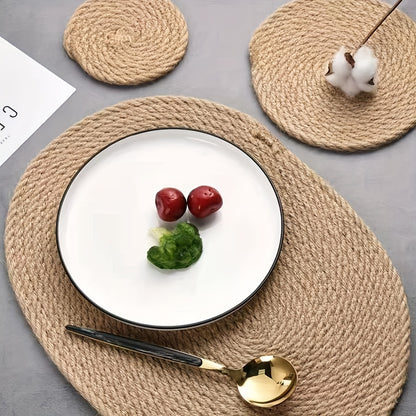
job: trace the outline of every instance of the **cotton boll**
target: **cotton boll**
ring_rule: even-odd
[[[334,56],[332,64],[332,70],[338,77],[346,79],[351,73],[352,68],[350,64],[348,63],[345,57],[345,53],[346,53],[345,47],[341,47],[337,53]]]
[[[352,67],[351,75],[359,85],[368,84],[372,80],[375,84],[375,79],[377,71],[378,65],[378,61],[374,54],[372,49],[366,46],[362,46],[356,53],[354,56],[355,64],[353,69]],[[369,85],[371,92],[375,86]],[[366,86],[366,90],[368,89]]]
[[[354,57],[346,53],[346,49],[342,46],[334,56],[333,60],[330,66],[330,72],[326,76],[327,81],[333,86],[342,90],[346,96],[352,98],[362,91],[369,93],[374,92],[376,88],[377,71],[378,67],[378,61],[374,54],[372,49],[366,46],[363,46],[355,53]]]

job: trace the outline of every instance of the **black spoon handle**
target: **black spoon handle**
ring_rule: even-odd
[[[69,325],[68,325],[64,328],[70,332],[114,346],[158,358],[166,359],[172,361],[193,366],[200,367],[204,363],[202,359],[196,356],[169,348],[156,345],[133,339],[92,329]]]

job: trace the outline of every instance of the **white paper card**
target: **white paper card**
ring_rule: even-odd
[[[0,37],[0,167],[74,92],[75,88],[70,85],[8,42]]]

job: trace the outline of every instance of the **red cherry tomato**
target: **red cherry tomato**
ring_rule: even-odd
[[[167,187],[169,188],[164,188],[157,192],[155,199],[156,208],[159,216],[162,220],[170,222],[178,220],[185,213],[186,209],[186,200],[182,192],[175,188],[171,188]]]
[[[214,188],[210,186],[199,186],[190,192],[187,199],[187,202],[189,210],[195,217],[199,218],[203,218],[219,210],[223,204],[222,198],[219,192]]]

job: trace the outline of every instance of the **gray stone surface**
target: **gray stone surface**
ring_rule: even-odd
[[[287,147],[330,183],[352,206],[374,232],[389,254],[401,277],[408,299],[412,318],[416,318],[416,284],[415,280],[416,260],[416,131],[412,131],[395,143],[375,151],[357,154],[340,154],[312,148],[284,135],[270,121],[261,109],[251,86],[248,53],[248,43],[254,31],[263,20],[285,2],[265,0],[173,0],[187,19],[190,39],[188,50],[183,60],[176,69],[165,77],[147,85],[135,87],[113,87],[93,80],[68,58],[62,46],[62,37],[67,21],[82,0],[51,1],[44,0],[2,0],[0,4],[0,35],[75,87],[77,92],[0,168],[0,235],[4,235],[4,224],[10,199],[15,187],[29,162],[53,139],[80,119],[105,107],[129,98],[171,94],[210,99],[248,113],[268,127]],[[97,415],[96,411],[81,397],[59,372],[35,339],[17,304],[8,279],[4,256],[3,237],[0,242],[0,416]],[[402,397],[394,412],[394,416],[408,416],[416,414],[416,374],[412,357],[407,383]],[[405,0],[400,8],[415,20],[416,16],[416,3]],[[1,66],[7,64],[0,57]],[[412,332],[413,345],[416,340]]]

